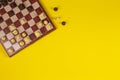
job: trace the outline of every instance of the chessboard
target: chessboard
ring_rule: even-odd
[[[0,0],[0,41],[8,55],[11,56],[12,56],[26,47],[42,37],[52,31],[56,29],[55,28],[53,24],[46,13],[38,0],[4,0]]]

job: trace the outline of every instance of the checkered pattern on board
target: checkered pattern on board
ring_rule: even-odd
[[[37,0],[13,0],[12,2],[8,2],[5,6],[0,8],[0,40],[5,49],[9,56],[11,56],[18,52],[19,51],[35,41],[49,32],[55,29],[53,25],[48,17]]]

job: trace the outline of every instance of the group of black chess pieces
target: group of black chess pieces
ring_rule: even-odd
[[[0,0],[0,7],[1,9],[2,5],[6,5],[5,4],[12,1],[13,0]]]

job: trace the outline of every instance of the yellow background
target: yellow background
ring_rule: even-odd
[[[9,58],[2,47],[1,45],[0,48],[0,80],[120,80],[120,0],[40,0],[45,9],[56,26],[57,29],[53,32],[39,40],[30,46],[26,48],[13,57]],[[54,12],[52,8],[57,6],[59,8],[59,12]],[[67,25],[62,27],[61,22],[62,21],[66,21]],[[61,18],[59,19],[61,20],[56,20],[57,17]]]

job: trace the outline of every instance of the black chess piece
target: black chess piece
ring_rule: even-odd
[[[0,0],[0,4],[1,6],[6,2],[8,1],[6,0]]]
[[[0,0],[0,7],[1,9],[2,5],[3,0]]]
[[[0,0],[0,8],[5,5],[7,5],[8,2],[12,2],[12,0]]]

